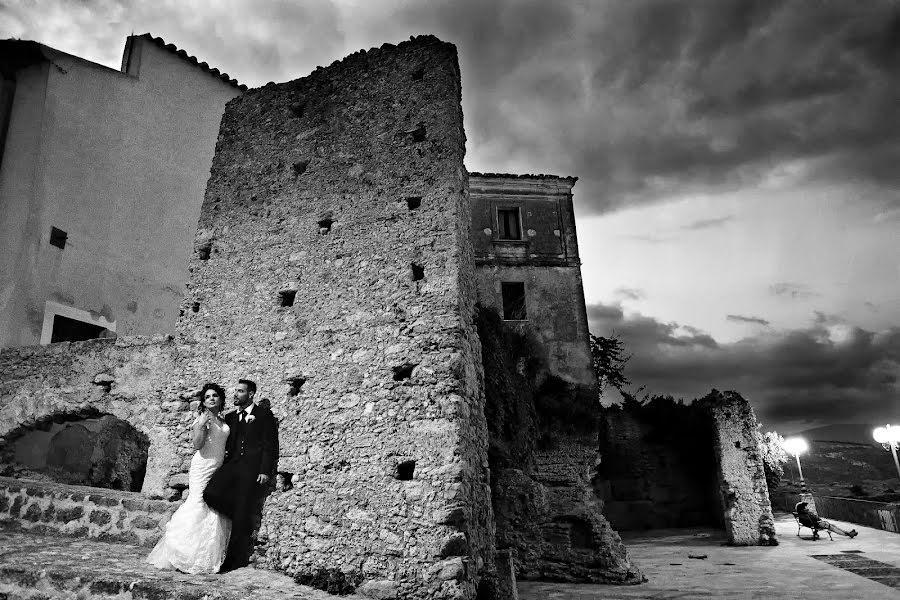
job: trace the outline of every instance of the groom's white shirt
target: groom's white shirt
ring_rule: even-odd
[[[251,402],[247,407],[238,411],[238,418],[246,421],[247,416],[248,416],[252,413],[252,409],[255,407],[255,403]],[[243,416],[240,414],[243,413]]]

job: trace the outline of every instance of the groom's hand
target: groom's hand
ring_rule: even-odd
[[[269,480],[269,475],[265,474],[259,474],[257,479],[257,483],[261,485],[262,485],[266,484]]]

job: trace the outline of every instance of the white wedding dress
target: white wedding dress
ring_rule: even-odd
[[[208,432],[206,442],[193,456],[189,470],[189,494],[187,499],[175,512],[166,526],[164,536],[149,554],[147,561],[159,568],[174,568],[187,574],[217,573],[224,559],[231,531],[231,520],[207,506],[203,499],[203,491],[214,473],[223,462],[229,427],[218,419],[211,419],[208,424]]]

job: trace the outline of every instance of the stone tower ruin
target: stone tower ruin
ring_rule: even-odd
[[[191,365],[199,378],[229,381],[242,374],[262,383],[280,424],[280,471],[294,486],[268,500],[262,526],[268,542],[260,564],[289,572],[339,570],[368,587],[407,597],[470,598],[492,564],[493,552],[480,351],[472,317],[475,294],[474,267],[470,245],[459,72],[454,46],[428,37],[355,55],[300,80],[253,91],[227,105],[200,220],[190,285],[177,337],[196,345]]]

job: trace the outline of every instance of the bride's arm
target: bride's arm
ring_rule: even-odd
[[[208,431],[207,426],[210,417],[209,412],[205,411],[194,421],[193,432],[193,445],[195,450],[198,450],[202,448],[205,442]]]

